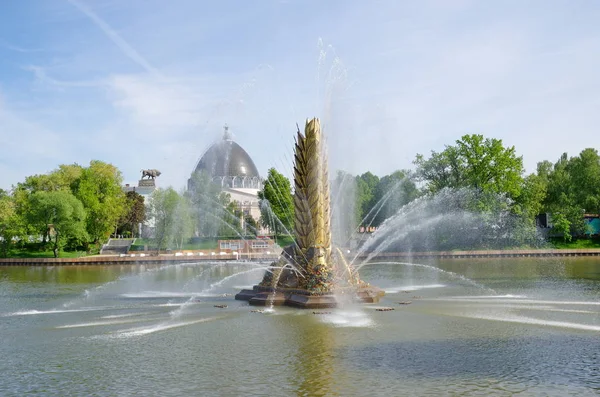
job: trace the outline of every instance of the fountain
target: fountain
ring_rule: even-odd
[[[241,291],[234,297],[238,300],[247,300],[252,305],[286,305],[304,308],[318,308],[337,307],[341,297],[351,300],[369,303],[377,302],[385,294],[382,290],[360,280],[357,273],[344,257],[340,249],[332,247],[330,200],[327,159],[324,148],[319,118],[306,121],[304,135],[299,129],[296,136],[294,175],[295,243],[285,248],[279,260],[271,265],[260,283],[250,290],[246,289]]]

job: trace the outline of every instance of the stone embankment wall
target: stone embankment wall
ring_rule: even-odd
[[[408,258],[480,258],[523,257],[558,257],[581,256],[600,256],[600,249],[535,249],[527,250],[485,250],[463,251],[442,251],[420,252],[387,252],[376,255],[373,259]],[[368,252],[367,254],[359,255],[359,259],[369,256]]]
[[[220,253],[213,255],[202,255],[162,254],[158,255],[136,254],[113,256],[93,256],[77,258],[0,258],[0,266],[48,266],[91,265],[156,264],[172,262],[192,263],[205,261],[228,260],[240,260],[269,261],[278,259],[278,254],[274,253],[269,254],[263,253],[258,254],[234,253]],[[399,252],[381,253],[372,258],[373,261],[391,259],[430,258],[490,258],[543,257],[559,257],[600,256],[600,249],[548,249],[544,250],[490,250],[468,251],[442,251],[420,252]],[[362,254],[358,258],[365,259],[369,254]]]
[[[102,255],[74,258],[0,258],[0,266],[58,266],[81,265],[116,265],[157,264],[173,262],[182,263],[190,263],[210,261],[234,260],[272,261],[278,259],[278,254],[244,254],[221,253],[214,255],[205,255],[201,256],[168,254],[153,255],[143,254],[113,255]]]

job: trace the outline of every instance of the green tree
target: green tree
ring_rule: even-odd
[[[572,241],[571,226],[571,221],[567,217],[567,215],[563,212],[555,212],[552,217],[553,227],[554,232],[558,234],[562,237],[565,242]]]
[[[542,211],[551,213],[554,232],[562,236],[566,240],[570,240],[572,235],[583,235],[586,231],[586,225],[583,217],[584,213],[600,213],[600,157],[596,149],[586,148],[578,156],[569,158],[567,153],[563,153],[559,159],[551,168],[548,162],[538,165],[538,176],[545,178],[547,182],[547,193],[543,202]]]
[[[41,191],[63,191],[72,192],[73,187],[80,176],[82,171],[82,167],[76,164],[71,165],[61,165],[55,170],[47,174],[34,175],[26,177],[24,182],[18,183],[13,189],[13,195],[16,211],[19,219],[24,220],[30,210],[29,206],[31,194]],[[22,225],[24,235],[36,233],[30,224],[24,223]],[[47,238],[47,229],[42,234],[44,244]]]
[[[13,198],[4,191],[0,189],[0,257],[7,257],[9,250],[14,238],[22,234],[22,221],[17,214],[15,203]]]
[[[264,228],[268,228],[276,234],[281,234],[287,232],[293,233],[294,223],[294,203],[292,193],[291,184],[289,180],[273,168],[270,168],[262,190],[257,193],[260,200],[261,216],[260,221]]]
[[[220,206],[218,210],[219,220],[219,231],[218,235],[222,237],[237,237],[241,236],[242,230],[242,221],[243,215],[237,204],[231,201],[230,195],[223,191],[219,196]]]
[[[172,244],[175,239],[175,233],[178,216],[177,212],[180,201],[180,196],[172,187],[165,189],[156,189],[152,194],[149,201],[149,211],[151,216],[154,220],[154,242],[159,250],[163,249],[172,248]]]
[[[592,213],[600,213],[600,157],[596,149],[586,148],[576,157],[571,158],[567,166],[567,170],[571,178],[572,189],[574,200],[583,212]]]
[[[125,198],[125,194],[122,189],[122,177],[120,172],[116,167],[111,164],[96,160],[92,160],[88,168],[83,169],[80,178],[73,185],[75,196],[82,202],[87,213],[87,223],[86,228],[92,243],[97,245],[106,240],[118,225],[118,221],[126,211]]]
[[[382,177],[376,187],[373,199],[375,212],[374,210],[372,226],[378,226],[388,218],[395,214],[400,208],[412,201],[420,195],[419,190],[412,179],[410,171],[406,170],[400,170],[388,175]]]
[[[144,221],[146,216],[146,208],[143,196],[133,191],[128,191],[125,196],[125,211],[126,211],[119,221],[120,227],[118,227],[124,231],[129,231],[132,237],[135,237],[138,225]]]
[[[80,178],[84,169],[78,164],[66,165],[62,164],[56,169],[47,174],[39,174],[26,177],[24,182],[17,184],[16,190],[25,191],[29,193],[33,193],[39,191],[68,191],[72,192],[76,183]]]
[[[515,210],[514,212],[525,215],[531,222],[542,212],[545,198],[547,194],[548,184],[547,179],[538,174],[531,174],[524,178],[520,196],[517,200],[518,206],[514,206]]]
[[[547,176],[548,182],[547,189],[547,193],[544,204],[544,211],[551,213],[554,232],[560,234],[566,242],[571,240],[571,232],[576,233],[581,226],[578,221],[582,214],[578,214],[576,202],[572,190],[571,176],[568,169],[568,165],[569,161],[567,153],[563,153]]]
[[[258,235],[259,227],[259,226],[255,219],[249,214],[244,214],[243,217],[243,232],[244,236],[256,237]]]
[[[414,164],[417,166],[416,174],[419,179],[425,182],[426,188],[429,192],[436,193],[445,188],[452,188],[463,187],[466,185],[463,170],[465,168],[464,159],[460,158],[457,148],[453,146],[446,146],[445,150],[441,152],[432,151],[430,159],[426,159],[423,154],[417,154]]]
[[[373,220],[373,209],[376,203],[376,190],[379,183],[379,177],[378,177],[370,172],[365,173],[356,177],[356,203],[358,220],[364,224],[370,224]]]
[[[175,244],[178,249],[183,249],[186,242],[193,236],[195,224],[194,223],[192,206],[188,195],[181,193],[178,196],[178,201],[174,212],[173,233],[173,237]]]
[[[514,200],[520,196],[523,183],[522,175],[523,171],[522,157],[516,155],[515,147],[504,147],[501,140],[491,138],[485,138],[481,135],[465,135],[452,146],[446,146],[445,150],[440,153],[432,151],[431,157],[427,159],[422,155],[417,155],[415,162],[417,177],[424,182],[427,190],[434,193],[446,188],[473,188],[480,193],[480,199],[477,204],[483,210],[490,204],[486,199],[497,194],[502,194]]]
[[[87,239],[87,234],[85,228],[85,219],[86,215],[82,203],[74,196],[70,192],[64,191],[38,191],[30,195],[30,211],[28,214],[28,220],[42,235],[45,230],[49,230],[49,236],[55,258],[68,242],[74,245],[78,245]]]

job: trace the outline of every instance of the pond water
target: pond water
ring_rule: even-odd
[[[257,313],[245,302],[232,299],[235,293],[258,282],[267,264],[224,262],[154,266],[0,267],[0,396],[38,395],[43,396],[90,395],[103,396],[233,396],[242,395],[275,396],[554,395],[600,395],[600,258],[529,259],[496,259],[383,262],[362,267],[361,277],[388,292],[380,303],[314,311],[277,307],[267,313]],[[376,311],[383,307],[393,307],[393,311]]]

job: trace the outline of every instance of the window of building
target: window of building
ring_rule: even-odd
[[[240,249],[240,243],[236,241],[221,241],[220,244],[220,249],[227,249],[236,250]]]
[[[251,245],[253,249],[268,248],[268,243],[265,241],[253,241],[251,244]]]

